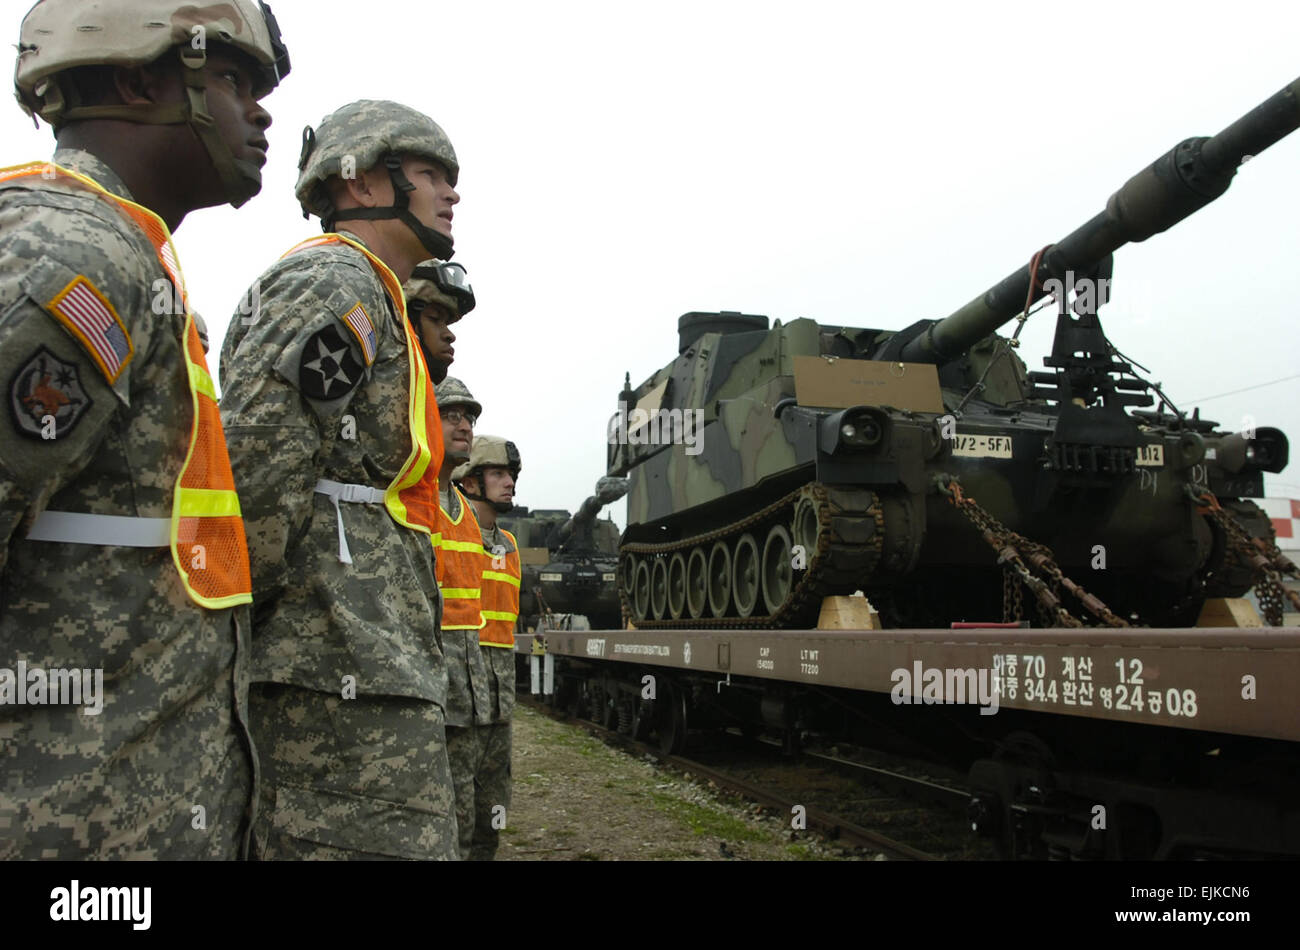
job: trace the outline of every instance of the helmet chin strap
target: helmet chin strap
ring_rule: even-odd
[[[485,503],[491,505],[496,512],[504,514],[515,508],[513,501],[501,502],[491,501],[482,495],[471,493],[465,486],[462,478],[461,487],[461,492],[468,499]],[[483,478],[483,471],[480,469],[468,474],[474,475],[481,485]]]
[[[59,110],[50,117],[60,127],[70,121],[93,119],[113,119],[149,125],[188,125],[203,145],[220,179],[228,202],[237,209],[260,192],[262,187],[261,169],[255,164],[235,159],[232,150],[222,137],[208,108],[203,70],[206,64],[206,51],[186,46],[178,47],[186,96],[184,103],[158,104],[150,106],[115,105],[105,106],[78,106]]]
[[[208,152],[211,161],[221,179],[228,202],[237,209],[261,191],[262,177],[260,168],[252,163],[235,159],[232,151],[219,132],[207,106],[205,80],[202,71],[206,61],[206,51],[181,47],[181,57],[188,102],[188,123]]]
[[[391,154],[384,157],[384,161],[394,188],[395,197],[393,206],[378,208],[359,208],[333,212],[329,219],[324,222],[326,231],[332,231],[336,222],[348,220],[373,220],[394,219],[402,221],[414,234],[431,257],[443,261],[449,261],[454,253],[452,239],[421,222],[409,209],[409,193],[416,189],[402,170],[400,157]]]

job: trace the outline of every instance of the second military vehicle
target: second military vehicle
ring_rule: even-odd
[[[501,519],[503,526],[515,534],[520,546],[523,571],[520,614],[524,630],[536,628],[541,615],[584,615],[591,629],[609,629],[622,627],[621,607],[615,580],[618,551],[619,532],[612,520],[596,518],[602,508],[624,496],[629,486],[624,478],[601,477],[594,490],[573,516],[566,510],[517,508]]]

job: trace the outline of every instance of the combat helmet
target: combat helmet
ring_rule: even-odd
[[[482,412],[482,406],[472,395],[463,382],[454,377],[447,376],[444,380],[438,383],[435,388],[435,397],[439,411],[442,412],[453,407],[464,407],[477,418]],[[449,458],[462,459],[466,457],[458,453],[451,454],[449,446],[446,450]]]
[[[300,174],[295,191],[305,217],[319,216],[325,231],[332,231],[339,220],[398,219],[408,226],[432,257],[445,261],[453,256],[453,240],[424,224],[409,211],[409,194],[415,188],[401,168],[401,156],[410,155],[436,162],[446,169],[449,184],[457,185],[459,167],[453,146],[444,131],[425,114],[393,101],[361,100],[344,106],[325,118],[317,129],[305,128],[299,166]],[[390,207],[337,210],[323,184],[332,176],[351,177],[383,163],[394,185],[395,204]]]
[[[261,190],[261,170],[255,164],[236,160],[215,126],[207,102],[204,74],[208,42],[221,43],[249,55],[260,67],[259,94],[270,93],[290,71],[290,59],[272,11],[262,0],[229,0],[205,6],[173,0],[106,0],[90,4],[76,0],[40,0],[22,22],[15,75],[15,94],[25,111],[46,121],[57,131],[68,122],[89,119],[115,119],[144,124],[188,124],[205,147],[221,179],[229,203],[238,208]],[[72,84],[62,81],[65,71],[84,66],[141,66],[153,63],[173,49],[178,53],[187,95],[184,103],[165,105],[81,105]]]
[[[514,443],[498,436],[490,435],[479,435],[474,439],[469,460],[456,468],[451,475],[453,481],[459,482],[470,475],[481,475],[483,469],[490,467],[500,467],[508,469],[513,479],[517,482],[521,468],[521,457]],[[480,494],[472,494],[462,486],[461,491],[467,498],[491,504],[499,513],[509,512],[514,506],[513,502],[490,502]]]
[[[461,264],[430,260],[417,265],[404,287],[409,312],[413,318],[430,303],[442,305],[451,315],[450,322],[454,322],[473,310],[476,304],[474,294],[465,269]]]
[[[455,406],[462,406],[468,408],[476,417],[482,414],[482,405],[475,399],[462,381],[454,377],[449,376],[435,386],[435,398],[440,411]]]
[[[448,312],[447,325],[453,323],[475,308],[475,298],[464,267],[460,264],[430,260],[417,265],[403,288],[406,299],[408,316],[435,384],[445,378],[450,363],[437,360],[421,334],[420,319],[423,311],[430,305],[439,305]]]

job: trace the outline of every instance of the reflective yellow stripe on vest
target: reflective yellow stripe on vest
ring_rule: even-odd
[[[481,555],[485,555],[485,550],[480,541],[467,541],[444,538],[439,546],[443,550]]]
[[[33,177],[62,179],[80,184],[111,203],[141,229],[178,292],[186,312],[182,346],[191,398],[192,418],[190,438],[185,459],[175,484],[169,538],[174,562],[189,597],[200,606],[215,609],[251,602],[251,581],[245,533],[213,385],[193,315],[189,307],[185,283],[169,230],[159,217],[145,207],[112,194],[88,177],[49,163],[36,163],[0,170],[0,182]]]

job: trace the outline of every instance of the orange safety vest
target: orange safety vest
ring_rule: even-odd
[[[387,265],[359,243],[341,234],[329,233],[301,242],[283,256],[321,245],[346,244],[363,253],[382,282],[405,332],[409,371],[408,415],[412,446],[411,453],[397,477],[385,491],[384,504],[398,524],[429,534],[434,548],[438,548],[440,520],[438,494],[438,475],[443,459],[442,427],[438,410],[429,382],[430,377],[419,345],[408,319],[405,298],[400,281]]]
[[[91,178],[50,163],[33,163],[0,170],[0,183],[30,177],[59,178],[78,183],[111,202],[144,232],[185,306],[184,351],[192,405],[192,424],[189,448],[175,487],[169,537],[173,560],[189,597],[203,608],[218,609],[251,602],[251,578],[244,527],[212,379],[192,312],[189,308],[184,279],[168,228],[157,215],[140,205],[110,193]]]
[[[481,601],[485,624],[480,633],[480,646],[514,648],[514,635],[520,600],[521,566],[518,542],[511,533],[502,529],[502,533],[508,538],[514,549],[504,555],[504,565],[496,559],[492,551],[485,550],[487,566],[483,573]],[[494,570],[494,566],[504,566],[503,570]]]
[[[455,522],[442,510],[442,533],[435,572],[444,602],[442,629],[480,630],[484,624],[481,608],[481,584],[486,563],[480,528],[468,501],[453,484],[451,488],[461,500],[461,511]]]

